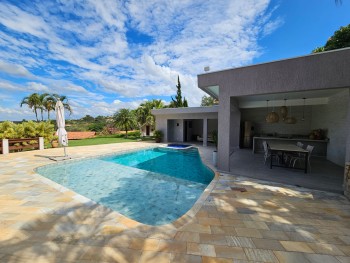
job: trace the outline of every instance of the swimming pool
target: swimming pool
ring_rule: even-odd
[[[92,200],[108,207],[128,217],[145,224],[154,225],[160,225],[170,223],[185,214],[194,204],[214,177],[214,173],[203,164],[196,148],[178,151],[159,147],[123,154],[99,157],[76,161],[70,161],[36,168],[38,173]]]

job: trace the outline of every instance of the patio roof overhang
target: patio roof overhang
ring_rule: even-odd
[[[292,58],[247,66],[202,74],[198,75],[198,87],[210,95],[220,100],[224,100],[230,97],[239,97],[263,95],[280,94],[284,94],[294,92],[309,92],[302,97],[310,97],[310,92],[330,89],[338,90],[342,88],[350,88],[350,76],[349,72],[350,64],[350,48],[336,50],[312,54],[300,57]],[[251,97],[253,102],[256,98]],[[249,100],[246,97],[245,101]]]

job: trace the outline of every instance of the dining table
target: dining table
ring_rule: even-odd
[[[304,164],[304,168],[298,168],[293,167],[293,168],[298,169],[302,169],[306,173],[307,173],[308,167],[308,156],[309,152],[306,150],[296,145],[292,144],[276,142],[269,142],[268,145],[271,154],[270,163],[270,168],[271,170],[273,166],[282,167],[290,167],[285,163],[284,156],[285,154],[288,153],[299,156],[304,156],[305,159]],[[279,156],[277,155],[282,154],[281,161],[281,166],[279,163],[278,165],[273,163],[273,156]]]

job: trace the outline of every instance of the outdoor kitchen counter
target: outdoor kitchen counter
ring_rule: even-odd
[[[311,145],[315,147],[313,151],[312,155],[319,156],[327,156],[327,146],[328,140],[313,140],[305,138],[306,139],[300,138],[288,138],[272,137],[268,137],[270,136],[264,137],[257,136],[253,138],[253,153],[262,152],[264,151],[262,143],[265,139],[269,144],[269,141],[273,141],[286,143],[295,144],[298,142],[305,144],[304,149],[307,145]]]

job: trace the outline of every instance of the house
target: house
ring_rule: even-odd
[[[350,162],[350,102],[349,98],[350,82],[350,48],[342,49],[264,63],[225,70],[198,75],[198,87],[215,98],[219,100],[219,106],[206,108],[168,109],[151,111],[156,117],[156,128],[161,130],[165,133],[164,141],[184,141],[188,140],[189,121],[197,127],[197,123],[202,123],[204,139],[208,133],[208,120],[217,118],[218,138],[218,170],[230,172],[230,159],[241,146],[242,123],[251,120],[254,124],[254,134],[262,137],[278,135],[289,136],[301,136],[306,140],[313,130],[321,129],[329,140],[325,140],[323,154],[330,161],[343,167]],[[267,113],[276,111],[283,106],[287,106],[289,117],[294,117],[296,122],[289,123],[281,121],[274,123],[266,123],[265,118]],[[345,194],[350,196],[350,179],[345,177],[344,180]]]

